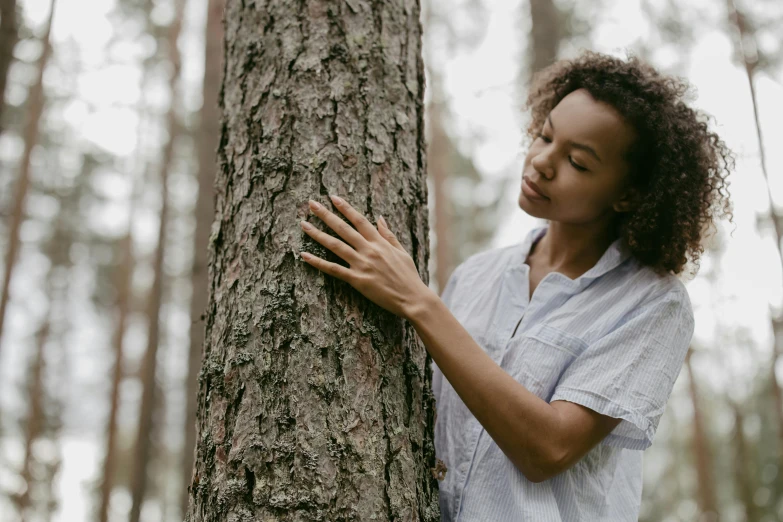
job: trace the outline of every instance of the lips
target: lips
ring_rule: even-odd
[[[523,178],[524,182],[535,192],[539,195],[544,198],[549,199],[534,182],[533,182],[526,176],[524,177]]]

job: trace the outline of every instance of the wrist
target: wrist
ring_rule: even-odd
[[[404,317],[414,325],[423,318],[424,314],[431,310],[436,302],[440,300],[437,294],[422,282],[419,290],[413,293],[410,300],[405,309],[405,313]]]

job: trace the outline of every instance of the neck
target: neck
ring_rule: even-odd
[[[592,224],[584,225],[577,225],[551,221],[546,233],[539,241],[535,249],[536,260],[551,269],[562,273],[575,272],[583,272],[594,266],[617,237],[610,228],[604,224],[597,226]]]

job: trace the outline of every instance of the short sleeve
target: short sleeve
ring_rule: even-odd
[[[622,324],[590,345],[570,364],[561,377],[550,401],[563,400],[580,404],[606,416],[623,419],[601,443],[636,450],[644,450],[650,446],[674,384],[679,374],[693,335],[694,321],[687,292],[683,290],[666,294],[632,312]]]

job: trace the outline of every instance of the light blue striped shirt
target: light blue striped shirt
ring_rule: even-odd
[[[642,481],[642,451],[650,446],[693,335],[694,321],[688,292],[676,276],[661,277],[639,263],[617,239],[593,267],[574,281],[556,271],[545,275],[529,300],[529,267],[525,261],[533,243],[545,234],[548,224],[533,229],[520,244],[477,253],[456,267],[440,296],[459,321],[493,360],[527,389],[546,401],[565,400],[583,405],[598,412],[622,420],[610,434],[572,467],[548,480],[536,484],[526,479],[485,431],[433,362],[433,390],[436,401],[435,445],[437,457],[447,466],[446,476],[439,484],[441,516],[443,522],[525,521],[546,522],[638,521]]]

